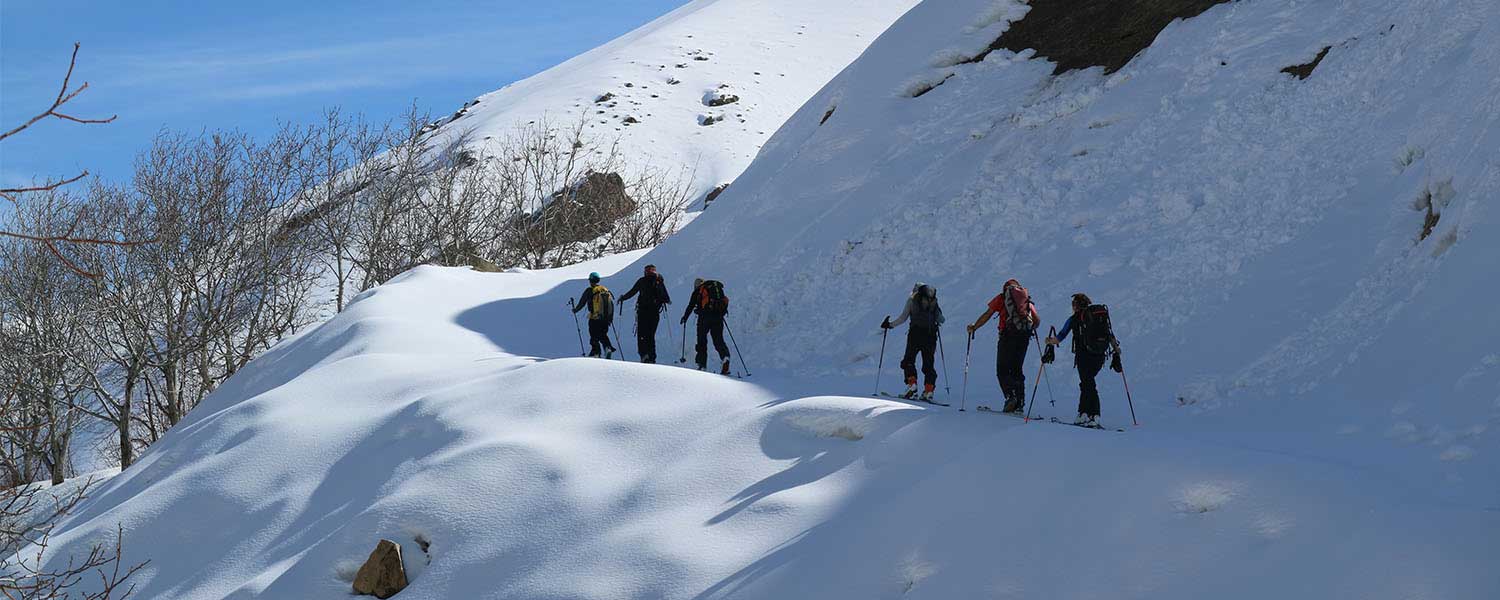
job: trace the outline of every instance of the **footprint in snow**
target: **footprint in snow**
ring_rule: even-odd
[[[1201,482],[1185,486],[1178,491],[1174,504],[1179,512],[1190,514],[1201,514],[1220,509],[1232,499],[1235,494],[1231,485],[1211,482]]]

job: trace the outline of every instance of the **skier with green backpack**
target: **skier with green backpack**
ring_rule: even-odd
[[[588,309],[588,322],[590,350],[589,357],[600,357],[602,348],[604,358],[611,358],[616,349],[610,339],[609,334],[614,315],[614,299],[612,293],[600,283],[601,279],[597,271],[588,276],[589,285],[572,309],[575,314],[584,309]]]
[[[1095,379],[1104,366],[1106,357],[1111,356],[1110,369],[1123,374],[1119,343],[1113,333],[1108,307],[1101,304],[1094,304],[1086,294],[1078,293],[1072,296],[1072,313],[1056,335],[1048,337],[1046,341],[1048,347],[1042,359],[1049,364],[1054,356],[1053,348],[1073,334],[1074,363],[1080,377],[1080,395],[1077,418],[1073,424],[1088,427],[1099,428],[1100,399]]]

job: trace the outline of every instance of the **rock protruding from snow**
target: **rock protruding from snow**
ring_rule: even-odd
[[[353,583],[353,588],[356,593],[362,595],[371,595],[381,599],[388,599],[406,588],[408,582],[402,560],[401,547],[398,543],[383,538],[358,572]]]

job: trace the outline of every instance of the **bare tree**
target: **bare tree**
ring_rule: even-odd
[[[47,600],[71,598],[90,600],[125,599],[135,590],[129,581],[146,563],[126,567],[122,560],[123,531],[118,526],[112,541],[93,544],[86,555],[70,557],[62,566],[53,566],[49,557],[52,528],[56,521],[77,507],[94,483],[92,478],[68,491],[56,494],[40,485],[24,485],[0,490],[0,596],[10,600]],[[88,590],[83,590],[86,578]]]
[[[22,463],[5,467],[26,483],[40,475],[36,468],[43,467],[55,485],[69,476],[73,434],[83,415],[76,408],[84,394],[79,363],[73,359],[73,350],[82,344],[84,333],[90,325],[78,307],[86,295],[83,283],[68,267],[53,258],[46,249],[30,243],[9,243],[0,246],[0,296],[0,347],[4,348],[3,370],[14,387],[10,394],[20,400],[12,418],[18,417],[24,422],[9,427],[19,429],[0,438],[0,444],[21,455]],[[12,220],[25,227],[43,230],[59,222],[77,222],[82,206],[55,189],[33,197],[19,206]]]
[[[47,229],[37,229],[33,230],[0,228],[0,236],[20,239],[41,245],[55,258],[79,274],[93,277],[97,274],[87,270],[69,257],[64,248],[69,245],[127,247],[150,242],[149,238],[129,239],[112,239],[91,237],[80,234],[77,227],[78,222],[54,224]],[[76,117],[63,111],[64,106],[84,92],[90,85],[86,82],[75,88],[70,88],[80,44],[75,43],[68,67],[57,95],[49,107],[11,129],[0,134],[0,142],[22,132],[39,122],[51,118],[82,124],[102,124],[114,121],[118,116],[98,119]],[[39,185],[5,188],[0,188],[0,198],[15,204],[23,194],[50,192],[86,178],[90,174],[86,170],[74,176],[45,182]]]

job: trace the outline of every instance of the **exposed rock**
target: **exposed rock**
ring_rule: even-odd
[[[712,115],[701,115],[699,118],[699,124],[703,126],[710,126],[723,120],[723,118]]]
[[[829,108],[822,117],[819,124],[820,126],[828,121],[834,113],[836,109],[836,106],[830,106]]]
[[[607,92],[596,98],[595,103],[603,103],[608,102],[614,98],[614,94]]]
[[[617,173],[590,172],[577,185],[555,192],[545,208],[516,218],[522,221],[520,229],[537,231],[547,239],[538,240],[548,246],[585,242],[596,239],[612,230],[616,222],[635,211],[639,205],[628,195],[624,179]],[[542,223],[549,224],[544,228],[530,227]]]
[[[632,116],[628,116],[623,119],[623,123],[628,124],[636,124],[640,122],[636,117]]]
[[[730,183],[723,183],[712,190],[708,193],[704,201],[705,207],[716,199],[729,187]]]
[[[353,588],[356,593],[362,595],[372,595],[381,599],[387,599],[402,591],[408,584],[401,556],[401,548],[398,543],[383,538],[357,573],[353,583]]]
[[[707,106],[714,107],[722,106],[738,102],[740,100],[739,96],[723,92],[712,93],[707,94],[704,101]]]
[[[1311,62],[1300,65],[1290,66],[1281,70],[1281,72],[1293,75],[1300,80],[1306,80],[1330,52],[1332,46],[1325,46],[1316,56]]]
[[[1116,72],[1143,50],[1151,45],[1162,30],[1174,20],[1196,17],[1214,6],[1231,0],[1116,0],[1108,2],[1080,2],[1076,0],[1031,0],[1029,12],[1019,21],[1014,22],[988,49],[965,62],[980,62],[992,51],[1001,48],[1019,53],[1027,49],[1036,49],[1036,56],[1055,61],[1055,75],[1071,70],[1102,66],[1106,74]]]

